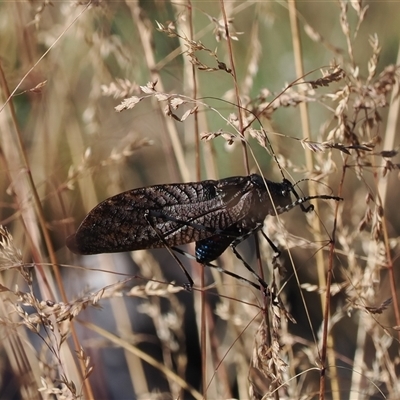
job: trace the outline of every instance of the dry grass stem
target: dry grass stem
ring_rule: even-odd
[[[400,398],[400,306],[399,302],[400,222],[398,215],[400,169],[398,123],[400,84],[400,55],[395,60],[392,45],[398,41],[398,3],[350,1],[317,3],[220,2],[74,2],[0,3],[0,13],[7,16],[0,25],[0,185],[0,326],[1,332],[0,399],[224,399],[379,400]],[[256,173],[276,183],[288,178],[300,198],[313,195],[313,211],[304,214],[299,206],[278,216],[277,195],[271,197],[270,212],[257,241],[252,235],[237,246],[237,255],[229,248],[213,262],[215,268],[203,267],[195,261],[193,245],[174,253],[171,248],[85,256],[73,255],[64,244],[89,211],[101,201],[126,190],[158,184],[195,182]],[[146,209],[145,215],[159,224],[179,223],[201,231],[196,216],[181,215],[177,222]],[[249,196],[232,186],[228,192],[205,193],[211,198],[229,196],[235,204]],[[215,232],[215,246],[240,234],[222,229]],[[195,197],[189,201],[208,217],[215,212]],[[188,270],[194,281],[192,291],[188,290],[180,265]],[[255,270],[269,286],[264,292],[247,266]]]

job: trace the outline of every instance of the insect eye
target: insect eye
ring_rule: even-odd
[[[284,197],[290,196],[290,192],[294,191],[293,190],[293,186],[290,181],[289,181],[286,179],[284,179],[282,183],[283,189],[282,187],[281,195]]]

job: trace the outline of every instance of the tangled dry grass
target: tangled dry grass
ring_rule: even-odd
[[[319,3],[221,2],[190,2],[41,2],[0,4],[0,14],[9,16],[0,23],[1,152],[0,305],[1,345],[0,398],[9,399],[223,399],[399,399],[399,359],[400,319],[398,283],[400,221],[397,207],[399,200],[398,124],[400,63],[394,59],[394,43],[399,40],[395,17],[399,4],[344,1]],[[261,273],[281,300],[282,307],[274,306],[256,289],[182,258],[196,282],[192,293],[183,291],[184,276],[166,249],[75,258],[65,247],[65,240],[91,208],[104,198],[128,189],[158,183],[197,181],[256,172],[279,182],[282,173],[310,195],[333,194],[344,197],[345,202],[315,202],[315,211],[306,215],[295,209],[283,217],[268,216],[264,231],[283,253],[277,260],[265,239],[249,239],[238,249],[245,259]],[[218,261],[219,267],[245,275],[241,261],[228,250]]]

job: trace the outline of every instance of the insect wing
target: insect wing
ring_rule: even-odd
[[[162,247],[166,244],[174,246],[202,240],[217,234],[229,228],[245,218],[250,213],[255,194],[254,187],[250,177],[231,177],[217,181],[211,180],[181,184],[158,185],[131,190],[114,196],[97,205],[86,217],[75,234],[67,238],[67,245],[71,251],[80,254],[92,254],[127,251]]]
[[[67,245],[71,251],[80,254],[93,254],[113,252],[130,251],[150,248],[163,247],[165,242],[171,246],[185,244],[211,236],[215,231],[224,211],[225,205],[238,197],[238,186],[234,192],[231,183],[230,190],[226,191],[219,189],[221,181],[209,180],[184,184],[177,184],[159,185],[131,190],[114,196],[100,203],[86,216],[75,234],[70,236],[67,240]],[[223,187],[228,186],[225,181]]]
[[[215,189],[212,183],[201,185],[194,183],[192,184],[181,184],[159,185],[136,189],[121,193],[103,201],[90,211],[79,227],[76,233],[67,239],[67,245],[71,251],[80,254],[94,254],[112,252],[129,251],[157,247],[164,245],[156,231],[161,228],[161,232],[171,234],[177,231],[183,224],[170,220],[180,215],[179,211],[182,206],[190,204],[197,200],[199,202],[215,197]],[[148,222],[153,220],[153,226]]]

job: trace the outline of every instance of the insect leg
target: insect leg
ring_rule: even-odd
[[[268,284],[259,276],[243,258],[240,254],[236,249],[236,246],[242,241],[235,241],[231,246],[232,250],[235,255],[244,265],[264,289],[269,291]]]
[[[188,283],[183,284],[183,286],[186,290],[190,291],[192,288],[194,284],[194,282],[192,278],[182,263],[174,253],[163,236],[156,228],[152,222],[152,217],[149,212],[148,209],[145,213],[145,219],[154,230],[157,235],[164,244],[168,251],[178,264],[184,273],[188,281]],[[156,216],[160,217],[160,214]]]
[[[253,269],[243,258],[237,250],[236,248],[238,244],[239,244],[253,234],[260,230],[261,230],[261,223],[258,227],[250,231],[238,238],[230,245],[235,256],[242,262],[245,267],[253,276],[259,283],[262,287],[266,296],[271,297],[274,305],[280,305],[279,301],[275,295],[271,291],[268,285]],[[268,242],[274,250],[279,251],[273,243],[267,238]]]
[[[250,285],[259,290],[260,286],[249,280],[241,276],[210,263],[211,259],[210,260],[206,257],[200,260],[196,257],[191,256],[187,252],[175,247],[171,247],[167,240],[163,236],[161,232],[157,231],[154,221],[155,218],[160,218],[180,224],[183,226],[189,226],[199,230],[211,230],[201,224],[197,224],[192,221],[185,221],[166,215],[160,211],[150,210],[146,213],[145,217],[151,227],[153,228],[157,235],[167,248],[170,253],[178,263],[182,270],[185,274],[189,282],[185,288],[193,288],[193,280],[181,262],[171,250],[194,259],[204,265],[216,269],[220,272],[235,278]],[[250,231],[233,241],[233,238],[237,235],[231,234],[233,235],[226,234],[226,231],[215,231],[216,235],[227,236],[227,243],[223,243],[223,249],[225,249],[230,243],[237,258],[241,260],[245,266],[251,273],[263,288],[266,295],[272,296],[274,303],[278,303],[275,297],[271,292],[266,282],[249,266],[235,249],[236,245],[244,240],[257,230],[260,228],[258,227],[255,229]],[[279,255],[279,251],[268,237],[268,241],[275,252]],[[204,240],[197,242],[201,244]],[[222,251],[218,251],[218,256]]]
[[[205,262],[207,263],[202,263],[202,265],[212,268],[216,269],[218,272],[223,273],[232,277],[238,280],[250,285],[256,289],[258,290],[260,289],[259,285],[258,285],[251,281],[243,277],[223,268],[213,264],[209,262]],[[196,257],[185,251],[181,249],[174,246],[171,249],[182,255],[184,255],[189,258],[197,261]]]
[[[261,228],[260,230],[263,236],[267,241],[270,246],[273,250],[274,251],[273,262],[278,258],[280,257],[281,253],[281,252],[278,248],[272,241],[265,233]]]
[[[196,250],[195,255],[196,260],[204,265],[210,266],[216,268],[214,265],[210,264],[210,262],[220,256],[228,246],[232,247],[235,254],[252,274],[260,282],[267,294],[270,292],[267,285],[242,258],[235,248],[238,243],[244,240],[258,229],[261,230],[261,224],[255,229],[247,232],[243,235],[243,231],[227,230],[221,231],[220,233],[205,239],[196,242]],[[271,240],[266,235],[262,230],[262,233],[274,251],[273,264],[275,263],[280,254],[279,250]],[[239,279],[248,282],[254,287],[260,288],[260,286],[240,276]],[[217,267],[220,272],[226,273],[237,278],[237,275],[226,271]],[[241,231],[242,235],[237,234]],[[237,244],[233,246],[234,242]]]
[[[176,256],[173,252],[177,252],[178,253],[186,256],[199,262],[199,260],[185,251],[174,246],[170,247],[165,239],[162,234],[158,232],[154,224],[154,218],[163,218],[185,225],[191,226],[197,229],[206,229],[206,227],[192,222],[184,221],[179,220],[175,218],[171,218],[160,212],[156,212],[152,210],[146,213],[145,217],[149,224],[154,230],[162,242],[163,242],[170,253],[178,263],[181,268],[185,274],[189,282],[187,285],[191,288],[193,287],[193,280],[188,272],[181,262]],[[213,264],[209,262],[201,262],[201,264],[217,270],[238,280],[247,283],[259,291],[259,286],[253,282],[243,277],[223,268]],[[269,292],[268,286],[265,282],[263,288]],[[258,278],[257,274],[254,273],[254,275]]]
[[[183,271],[187,278],[189,283],[183,286],[187,289],[192,289],[194,282],[190,275],[182,263],[176,256],[174,252],[187,256],[187,257],[198,261],[196,258],[187,252],[174,246],[170,247],[165,239],[160,232],[158,232],[152,221],[152,219],[157,217],[160,218],[164,217],[169,220],[171,219],[161,213],[148,212],[144,215],[149,224],[154,230],[160,239],[163,242],[170,253],[177,262]],[[209,263],[211,262],[206,262],[201,264],[213,268],[220,272],[230,276],[238,280],[246,283],[252,286],[259,291],[259,286],[253,282],[243,277],[216,265]],[[181,225],[198,225],[183,221],[179,221],[174,218],[172,222],[178,222],[183,224]]]
[[[280,301],[270,289],[268,285],[252,268],[243,258],[240,254],[236,249],[236,246],[240,241],[235,244],[234,242],[231,246],[232,250],[235,255],[255,278],[259,283],[260,287],[254,284],[259,290],[261,285],[266,296],[271,298],[274,305],[280,306]]]

